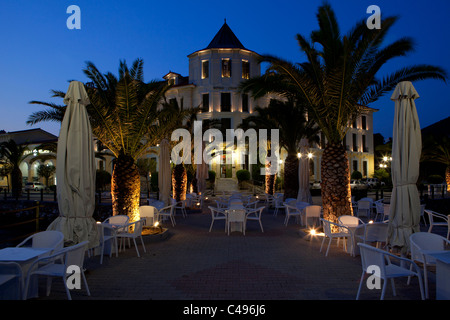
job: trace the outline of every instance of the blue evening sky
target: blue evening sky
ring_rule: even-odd
[[[62,103],[60,99],[50,99],[50,89],[67,90],[70,80],[86,81],[82,71],[86,61],[93,61],[102,72],[110,71],[116,74],[120,60],[124,59],[130,64],[139,57],[144,59],[145,80],[160,79],[170,70],[188,76],[188,54],[207,46],[226,19],[228,24],[245,47],[261,54],[272,54],[294,62],[305,61],[294,38],[297,32],[308,36],[317,27],[316,12],[322,1],[316,0],[303,1],[269,0],[188,1],[118,0],[1,0],[0,5],[0,120],[0,130],[15,131],[39,127],[54,134],[59,135],[59,124],[42,123],[32,127],[25,124],[29,114],[44,108],[27,102],[34,100]],[[369,0],[329,0],[338,18],[343,33],[347,32],[358,20],[368,18],[367,7],[372,4],[380,6],[382,16],[399,15],[400,19],[391,31],[388,41],[392,41],[404,36],[414,37],[417,49],[407,57],[397,59],[382,69],[382,74],[404,66],[423,63],[439,65],[450,73],[450,18],[450,1],[446,0]],[[435,80],[425,80],[413,84],[421,97],[416,102],[422,128],[450,116],[448,84]],[[374,116],[374,133],[380,133],[386,138],[391,137],[394,106],[389,94],[370,106],[379,110]],[[69,30],[65,24],[70,15],[66,11],[71,4],[81,8],[81,30]]]

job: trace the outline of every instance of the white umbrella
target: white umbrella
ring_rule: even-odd
[[[56,171],[57,185],[57,195],[59,211],[59,217],[52,222],[48,229],[61,231],[64,235],[66,243],[75,244],[85,241],[89,241],[89,249],[98,245],[98,233],[96,223],[92,216],[95,208],[95,181],[96,169],[93,137],[91,127],[85,107],[90,102],[83,84],[77,81],[72,81],[63,102],[67,105],[61,126],[57,149]]]
[[[203,155],[205,148],[205,144],[203,140],[202,145],[202,156],[201,163],[197,165],[196,175],[197,181],[197,186],[198,192],[203,194],[206,190],[206,180],[208,177],[208,164],[204,161],[203,156]]]
[[[309,167],[309,159],[307,155],[308,151],[308,147],[309,147],[307,139],[301,139],[300,144],[300,152],[301,156],[299,160],[298,174],[299,178],[299,187],[297,201],[306,202],[312,204],[312,197],[310,192],[309,179],[310,174]]]
[[[420,213],[420,204],[419,195],[416,184],[419,173],[419,162],[422,146],[420,126],[415,104],[414,100],[420,97],[410,82],[400,82],[391,97],[391,100],[395,101],[395,111],[393,127],[392,160],[392,176],[393,186],[390,207],[390,214],[388,232],[388,244],[392,247],[401,247],[402,253],[406,253],[409,246],[409,238],[412,233],[419,231]]]
[[[160,144],[159,161],[158,185],[159,191],[159,200],[163,201],[165,205],[169,205],[169,196],[171,184],[171,179],[170,156],[170,147],[168,139],[163,139]]]

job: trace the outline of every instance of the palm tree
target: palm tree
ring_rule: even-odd
[[[106,148],[110,150],[116,159],[111,180],[111,188],[113,215],[123,214],[129,216],[131,222],[136,221],[139,217],[140,177],[138,168],[135,163],[138,158],[152,146],[156,144],[173,129],[174,117],[158,108],[163,99],[167,87],[165,83],[153,81],[146,83],[143,78],[143,60],[137,58],[129,69],[125,61],[120,62],[118,77],[109,72],[103,75],[92,62],[88,62],[86,67],[83,71],[90,81],[86,86],[90,102],[87,108],[93,132]],[[32,104],[41,104],[50,107],[51,111],[34,113],[29,117],[28,124],[49,120],[61,121],[66,107],[32,100]],[[53,91],[55,97],[65,97],[64,93],[60,91]],[[164,118],[164,125],[160,122],[160,118]]]
[[[413,50],[413,41],[409,38],[402,38],[384,47],[382,44],[397,19],[396,17],[388,17],[382,20],[382,29],[368,29],[364,19],[360,21],[346,35],[342,34],[333,10],[329,4],[325,3],[319,7],[317,15],[319,29],[311,32],[310,41],[298,33],[297,40],[301,50],[307,58],[307,62],[295,64],[280,58],[269,55],[262,56],[262,61],[269,62],[270,66],[258,82],[276,84],[272,87],[261,87],[252,93],[255,98],[269,92],[278,92],[282,93],[294,91],[303,98],[308,108],[308,113],[318,124],[327,141],[322,157],[321,168],[322,186],[322,199],[324,218],[335,222],[338,216],[352,213],[351,201],[350,176],[348,158],[343,142],[349,123],[360,115],[364,107],[374,102],[384,94],[394,89],[400,81],[413,81],[431,78],[445,80],[446,72],[441,68],[429,65],[418,65],[402,68],[380,79],[377,76],[381,67],[394,58],[403,56]]]
[[[163,102],[163,109],[166,115],[174,119],[173,127],[181,129],[182,128],[188,130],[193,138],[193,133],[194,123],[197,119],[197,114],[201,111],[201,107],[189,108],[185,109],[180,107],[176,99]],[[178,202],[186,199],[187,185],[188,180],[185,166],[182,162],[174,166],[172,173],[172,186],[173,198]],[[177,143],[172,141],[172,146]],[[193,146],[192,141],[191,142],[191,146]]]
[[[306,109],[302,103],[291,98],[286,101],[272,99],[267,108],[255,107],[255,115],[252,115],[243,120],[241,127],[246,128],[252,127],[256,129],[279,129],[279,140],[280,146],[286,150],[287,154],[284,166],[284,198],[297,198],[299,185],[298,182],[298,159],[297,155],[300,149],[300,143],[301,139],[306,138],[310,143],[319,142],[319,129],[314,122],[306,119]],[[274,176],[270,177],[266,175],[267,183],[266,188],[269,187],[266,191],[271,192],[273,184],[272,180]]]
[[[0,158],[2,158],[5,165],[9,167],[11,175],[11,184],[12,196],[17,199],[22,193],[22,173],[20,169],[20,165],[27,155],[23,155],[29,148],[25,145],[18,145],[13,139],[5,141],[0,144]]]

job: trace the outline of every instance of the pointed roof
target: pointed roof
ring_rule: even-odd
[[[224,24],[214,37],[212,41],[210,43],[206,48],[207,49],[220,48],[231,48],[246,49],[239,40],[227,24],[225,19]]]

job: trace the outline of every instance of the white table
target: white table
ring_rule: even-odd
[[[21,287],[24,288],[24,282],[26,278],[28,272],[31,265],[35,260],[48,254],[54,248],[43,248],[21,247],[9,247],[0,250],[0,261],[7,262],[14,262],[18,263],[21,267],[22,271],[22,276]],[[30,284],[28,293],[28,297],[37,297],[38,293],[38,288],[37,277],[34,282],[34,279]],[[11,290],[2,296],[7,299],[13,299],[17,298],[17,292],[15,292],[14,288],[10,288]]]
[[[450,300],[450,251],[444,251],[440,252],[426,253],[436,259],[436,300]]]

